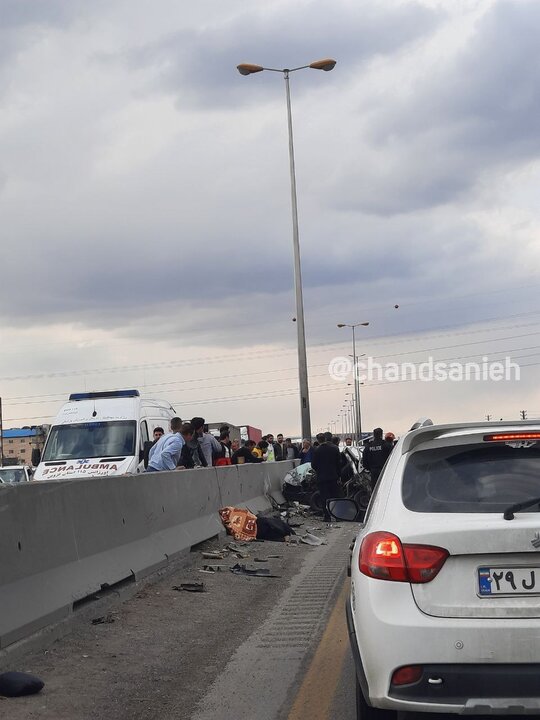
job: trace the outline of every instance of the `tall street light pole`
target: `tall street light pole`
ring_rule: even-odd
[[[267,68],[262,66],[244,63],[236,66],[241,75],[249,75],[263,71],[277,72],[282,73],[285,81],[288,128],[291,193],[292,222],[293,230],[294,275],[296,307],[296,315],[300,401],[302,434],[303,438],[311,439],[311,425],[306,345],[301,269],[301,261],[299,239],[297,198],[293,135],[289,77],[291,72],[308,68],[326,71],[332,70],[336,66],[336,61],[332,59],[324,59],[302,66],[290,69]]]
[[[355,329],[358,327],[367,327],[370,322],[360,322],[362,323],[350,324],[339,323],[336,327],[341,328],[347,327],[352,329],[353,368],[354,378],[355,411],[355,433],[357,446],[360,447],[362,440],[361,418],[360,405],[359,382],[357,368],[357,361],[355,335]]]

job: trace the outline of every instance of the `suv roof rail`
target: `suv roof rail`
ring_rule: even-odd
[[[433,423],[431,419],[426,417],[421,417],[414,423],[410,429],[410,431],[415,430],[422,427],[433,426]]]
[[[466,435],[488,433],[498,429],[513,429],[518,430],[521,428],[535,426],[537,429],[540,425],[540,420],[536,419],[528,420],[492,421],[433,425],[430,420],[426,418],[427,422],[423,425],[419,426],[415,423],[410,432],[405,434],[401,448],[402,455],[409,452],[419,445],[429,440],[433,440],[446,435],[455,436],[462,434]]]

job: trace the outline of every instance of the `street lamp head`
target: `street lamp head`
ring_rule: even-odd
[[[347,326],[346,325],[342,323],[338,323],[337,326],[338,328],[342,328]]]
[[[335,67],[336,61],[329,58],[324,59],[320,60],[310,63],[309,68],[316,69],[326,71],[331,71]]]
[[[264,67],[258,65],[243,63],[236,66],[240,74],[245,76],[263,71]]]
[[[368,322],[363,322],[359,324],[362,326],[369,326],[370,323]]]

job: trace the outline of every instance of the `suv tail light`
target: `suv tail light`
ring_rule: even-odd
[[[376,532],[365,536],[361,546],[359,556],[359,569],[365,575],[378,579],[401,582],[418,583],[426,583],[431,581],[439,572],[449,554],[447,550],[434,546],[411,544],[402,544],[400,539],[396,535],[386,532]]]
[[[403,666],[394,671],[391,680],[391,684],[394,686],[401,686],[418,682],[422,678],[423,672],[423,666],[417,665],[412,665],[408,666]]]

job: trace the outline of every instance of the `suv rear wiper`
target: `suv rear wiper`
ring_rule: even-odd
[[[517,512],[526,509],[535,505],[540,504],[540,496],[535,498],[531,498],[525,501],[513,504],[506,508],[503,516],[505,520],[514,520],[514,512]]]

